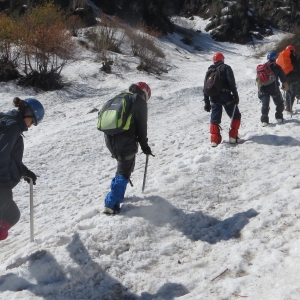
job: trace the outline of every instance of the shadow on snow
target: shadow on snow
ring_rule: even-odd
[[[81,299],[110,300],[114,299],[123,300],[148,300],[157,299],[172,300],[177,297],[185,295],[189,292],[183,285],[175,283],[165,283],[155,294],[151,294],[144,292],[139,296],[132,293],[116,279],[110,276],[100,265],[93,261],[77,233],[75,233],[71,241],[66,248],[71,258],[77,265],[77,267],[69,267],[65,268],[58,263],[51,253],[44,250],[38,251],[25,259],[21,262],[7,267],[7,269],[12,269],[28,262],[28,270],[31,283],[24,278],[13,273],[8,273],[0,278],[0,292],[11,291],[19,291],[26,290],[47,300],[54,299]]]
[[[258,144],[272,145],[275,146],[300,146],[300,141],[292,137],[288,136],[280,136],[268,134],[263,134],[265,135],[258,136],[254,136],[248,139],[247,141],[251,141]]]
[[[235,214],[231,217],[221,221],[213,217],[204,214],[200,211],[198,212],[186,213],[182,210],[175,207],[163,198],[158,196],[152,196],[144,198],[149,201],[151,205],[139,206],[135,206],[131,204],[123,204],[121,213],[126,215],[128,217],[142,217],[156,226],[163,226],[168,224],[180,231],[187,237],[193,241],[201,240],[209,243],[214,244],[222,240],[227,240],[240,237],[241,230],[249,223],[249,219],[258,215],[258,213],[253,209],[249,209],[248,211]],[[137,202],[145,199],[137,198],[132,199]]]

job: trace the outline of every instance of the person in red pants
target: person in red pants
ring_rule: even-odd
[[[219,90],[217,94],[213,96],[206,95],[205,88],[203,89],[205,106],[204,104],[204,110],[211,113],[210,127],[211,139],[211,146],[214,147],[218,146],[222,140],[220,123],[221,123],[223,107],[230,118],[233,116],[233,119],[229,133],[229,143],[237,143],[238,139],[238,131],[240,126],[241,120],[241,114],[238,107],[239,101],[239,96],[237,91],[235,79],[234,74],[231,67],[223,62],[225,58],[223,54],[218,52],[213,55],[213,62],[214,64],[209,67],[205,77],[204,85],[211,73],[211,69],[219,69]]]
[[[26,176],[25,180],[30,184],[30,177],[35,185],[37,176],[25,166],[22,162],[24,146],[22,134],[30,128],[32,124],[35,125],[39,124],[42,120],[44,115],[44,109],[42,105],[38,100],[31,98],[23,100],[17,97],[12,101],[19,110],[12,110],[6,113],[0,113],[0,240],[6,239],[8,235],[8,230],[18,222],[20,218],[20,211],[13,199],[12,189],[18,184],[22,176]]]

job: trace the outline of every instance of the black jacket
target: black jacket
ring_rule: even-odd
[[[24,120],[20,114],[17,110],[13,110],[4,114],[0,114],[0,184],[6,184],[10,181],[12,188],[20,181],[22,174],[26,173],[27,169],[22,162],[24,147],[22,132],[27,131],[28,128]]]
[[[279,89],[280,84],[279,81],[280,79],[281,83],[287,82],[287,79],[285,74],[281,67],[277,64],[275,63],[270,66],[276,78],[275,82],[274,82],[269,85],[260,87],[259,90],[260,93],[274,95],[281,91]]]
[[[228,65],[224,64],[224,62],[222,61],[218,61],[220,62],[215,63],[209,67],[207,73],[206,73],[204,82],[206,82],[206,80],[208,76],[209,70],[210,68],[214,68],[220,66],[220,71],[223,82],[222,87],[223,85],[223,91],[228,92],[232,92],[233,94],[237,93],[237,91],[235,79],[234,74],[232,68]],[[208,100],[209,98],[203,91],[205,100]]]
[[[291,52],[290,57],[293,68],[293,69],[290,73],[286,74],[286,79],[289,84],[299,82],[300,78],[300,61],[297,55],[292,51]]]
[[[141,98],[138,94],[129,94],[125,96],[125,101],[131,102],[133,109],[133,116],[131,125],[129,129],[125,132],[114,135],[109,135],[105,134],[105,138],[106,144],[108,148],[114,157],[125,157],[136,153],[138,148],[137,143],[138,142],[142,149],[148,146],[147,131],[147,105],[146,101]]]

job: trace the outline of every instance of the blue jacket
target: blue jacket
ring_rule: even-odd
[[[25,122],[20,113],[16,110],[12,110],[4,114],[0,112],[0,182],[11,182],[11,186],[13,187],[18,184],[23,174],[28,170],[22,162],[24,147],[22,132],[27,131],[28,128]]]

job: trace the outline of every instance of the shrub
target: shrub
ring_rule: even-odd
[[[127,27],[126,31],[126,35],[128,36],[131,49],[133,55],[136,56],[140,57],[141,56],[145,56],[145,52],[153,52],[157,57],[161,58],[165,58],[165,55],[163,51],[157,46],[156,46],[154,37],[151,36],[140,30],[133,30]]]
[[[3,14],[0,14],[0,81],[6,81],[18,78],[20,76],[17,69],[18,63],[18,59],[20,55],[21,50],[18,46],[18,42],[20,31],[17,23],[13,22],[9,17]]]
[[[286,46],[291,45],[292,45],[295,47],[297,55],[299,56],[300,54],[300,29],[298,28],[296,28],[294,32],[295,32],[295,34],[291,34],[287,36],[287,37],[281,40],[281,42],[277,44],[275,51],[279,53],[280,52],[286,48]]]
[[[109,18],[104,14],[100,14],[101,24],[97,26],[88,34],[88,38],[93,42],[94,46],[94,50],[98,53],[100,57],[103,55],[102,51],[110,51],[118,53],[121,53],[120,47],[124,41],[124,35],[123,30],[120,30],[119,21],[116,17]]]
[[[137,66],[138,70],[143,70],[149,73],[161,74],[163,72],[167,72],[164,61],[165,57],[164,53],[155,43],[155,39],[151,36],[148,35],[142,31],[138,30],[135,31],[130,28],[126,28],[126,35],[128,36],[131,49],[133,55],[140,58],[140,63],[138,67]]]
[[[41,6],[35,7],[29,15],[25,17],[22,23],[22,41],[24,58],[23,65],[23,70],[25,74],[25,78],[20,81],[20,84],[25,85],[33,85],[45,89],[47,86],[47,90],[56,89],[62,86],[58,81],[60,81],[60,74],[64,66],[70,61],[74,59],[75,51],[75,44],[72,38],[71,33],[67,31],[67,25],[65,21],[64,15],[62,10],[52,2],[48,2]],[[45,81],[49,82],[46,85]]]
[[[93,49],[97,52],[97,60],[101,61],[102,65],[101,70],[107,73],[111,73],[111,67],[113,64],[114,60],[112,55],[109,54],[112,52],[121,53],[120,47],[123,43],[125,38],[124,31],[121,27],[119,19],[115,17],[109,17],[104,14],[100,14],[101,24],[91,30],[87,33],[87,37],[94,45]]]
[[[68,28],[72,34],[73,36],[77,37],[80,29],[85,27],[85,25],[84,23],[79,16],[75,15],[73,15],[69,17],[66,22]]]

